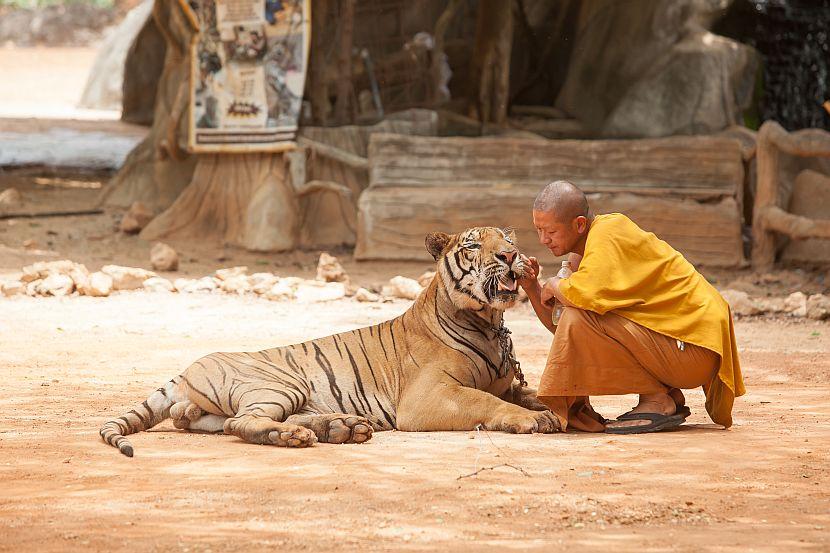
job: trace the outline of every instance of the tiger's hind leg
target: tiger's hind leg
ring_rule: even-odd
[[[248,442],[252,443],[290,447],[309,447],[318,441],[313,431],[298,425],[285,422],[281,422],[267,416],[248,413],[229,418],[224,422],[223,429],[226,434],[234,435]]]
[[[325,443],[341,444],[346,443],[362,443],[368,441],[372,436],[374,424],[369,420],[361,416],[345,414],[295,414],[286,419],[287,423],[295,424],[313,431],[318,441]]]
[[[181,429],[189,429],[195,421],[199,420],[204,414],[201,408],[190,400],[186,400],[175,403],[170,410],[170,414],[174,427]]]
[[[306,399],[297,389],[264,388],[261,384],[252,383],[238,396],[249,400],[240,404],[235,416],[226,420],[223,428],[225,433],[233,435],[251,443],[266,444],[288,447],[309,447],[318,441],[314,432],[307,428],[287,422],[286,418],[304,406]]]
[[[206,433],[222,433],[224,429],[224,424],[228,417],[210,414],[205,414],[196,420],[191,421],[187,430],[191,432]]]

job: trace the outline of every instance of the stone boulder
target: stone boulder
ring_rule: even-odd
[[[248,267],[246,266],[237,266],[235,267],[225,268],[217,270],[214,275],[218,280],[223,281],[229,278],[237,276],[243,276],[247,275]]]
[[[5,297],[9,297],[26,293],[26,283],[18,280],[16,281],[5,282],[0,286],[0,290]]]
[[[173,284],[168,280],[164,278],[155,276],[157,277],[151,277],[144,281],[142,286],[144,290],[152,292],[175,292],[176,290]]]
[[[173,248],[166,244],[159,242],[152,247],[150,254],[151,265],[155,271],[176,271],[179,266],[179,257],[177,253]]]
[[[382,295],[388,297],[412,300],[416,299],[423,289],[423,288],[416,280],[401,276],[397,276],[390,279],[389,284],[383,286]]]
[[[252,292],[259,295],[265,294],[280,280],[277,276],[271,273],[254,273],[248,277],[248,283]]]
[[[273,284],[271,288],[264,294],[265,298],[272,301],[285,301],[295,299],[295,289],[287,279],[282,279]]]
[[[91,274],[83,288],[79,287],[79,292],[84,295],[95,297],[107,297],[113,292],[113,278],[107,274],[99,271]]]
[[[761,312],[761,308],[756,302],[752,300],[746,292],[732,289],[727,289],[720,292],[723,298],[729,303],[731,310],[734,315],[743,316],[755,315]]]
[[[243,295],[251,291],[251,286],[248,277],[242,273],[238,275],[231,276],[222,280],[219,286],[221,290],[227,293],[239,295]]]
[[[70,294],[74,291],[75,287],[74,281],[67,274],[53,273],[48,276],[44,279],[40,281],[37,287],[37,293],[44,296],[66,296]]]
[[[354,300],[361,302],[377,302],[382,300],[381,296],[370,291],[364,288],[358,288],[354,295]]]
[[[130,207],[123,217],[120,224],[119,229],[126,234],[138,234],[154,217],[153,211],[140,201],[135,201]]]
[[[604,0],[584,0],[580,5],[576,31],[566,77],[555,106],[576,118],[595,135],[619,137],[658,137],[679,134],[710,134],[741,121],[742,111],[750,105],[759,59],[754,49],[729,39],[711,34],[706,30],[723,8],[722,0],[640,0],[628,2],[608,2]]]
[[[113,281],[113,290],[135,290],[143,287],[144,281],[156,275],[154,272],[139,268],[111,265],[106,265],[100,270],[111,277]]]
[[[808,297],[806,303],[806,316],[811,319],[822,320],[830,319],[830,297],[820,294],[815,294]]]
[[[349,278],[344,269],[337,258],[325,252],[319,256],[316,279],[323,282],[348,282]]]
[[[795,317],[805,317],[807,313],[807,296],[799,291],[791,294],[784,300],[784,311]]]
[[[83,265],[77,264],[69,260],[58,260],[60,261],[42,262],[38,262],[28,266],[23,267],[22,272],[21,281],[28,283],[39,279],[43,279],[52,274],[58,274],[69,275],[75,270],[87,271]]]
[[[177,291],[186,293],[212,292],[218,289],[219,284],[221,281],[212,277],[203,277],[199,279],[178,278],[174,282],[174,287]]]

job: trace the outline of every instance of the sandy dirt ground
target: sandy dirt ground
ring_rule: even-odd
[[[105,419],[123,412],[201,355],[217,350],[253,350],[300,341],[382,321],[403,312],[409,303],[362,304],[350,299],[311,305],[211,294],[182,295],[124,291],[107,298],[0,298],[0,551],[99,551],[560,550],[566,548],[603,551],[830,551],[830,403],[830,323],[776,319],[738,320],[737,330],[748,393],[736,403],[734,428],[722,430],[707,420],[700,390],[687,393],[693,416],[676,432],[637,436],[571,434],[518,436],[483,432],[421,433],[385,432],[363,445],[319,445],[302,451],[251,445],[229,436],[179,433],[169,423],[132,437],[136,457],[128,459],[101,441],[97,430]],[[16,277],[23,264],[66,257],[96,270],[108,262],[148,267],[150,243],[114,232],[118,213],[87,217],[0,220],[0,279]],[[224,266],[248,265],[253,271],[312,277],[318,252],[256,254],[204,244],[174,244],[184,259],[178,275],[202,276]],[[30,209],[91,207],[102,185],[101,175],[48,175],[29,171],[0,174],[0,188],[18,186]],[[538,382],[551,338],[523,304],[506,315],[530,385]],[[797,289],[827,290],[823,278],[803,271],[782,271],[780,279],[743,272],[707,272],[713,280],[741,282],[756,292],[785,294]],[[354,263],[344,251],[338,252],[356,284],[375,287],[395,274],[418,276],[427,264]],[[634,397],[598,397],[595,405],[608,417],[626,411]]]

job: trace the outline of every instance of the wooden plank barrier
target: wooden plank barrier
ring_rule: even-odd
[[[739,141],[722,137],[677,137],[641,140],[548,140],[498,137],[469,138],[453,137],[424,137],[378,134],[372,136],[369,146],[369,186],[360,197],[355,259],[431,260],[423,245],[424,236],[431,231],[456,232],[475,225],[512,226],[518,230],[520,249],[534,255],[552,256],[539,243],[532,225],[531,208],[535,196],[548,181],[567,178],[589,193],[589,202],[596,213],[621,211],[674,246],[695,263],[717,266],[737,266],[743,263],[740,208],[736,199],[742,192],[744,172]]]

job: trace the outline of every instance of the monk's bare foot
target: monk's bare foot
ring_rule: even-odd
[[[673,389],[667,393],[645,394],[639,395],[639,404],[629,412],[633,414],[640,413],[653,413],[665,415],[671,415],[675,414],[679,405],[685,404],[685,399],[680,391],[681,390]],[[634,420],[614,421],[606,423],[606,428],[617,428],[643,426],[652,424],[651,420],[641,419],[632,419]],[[678,403],[676,399],[680,399],[683,403]],[[675,397],[678,393],[679,397]]]

